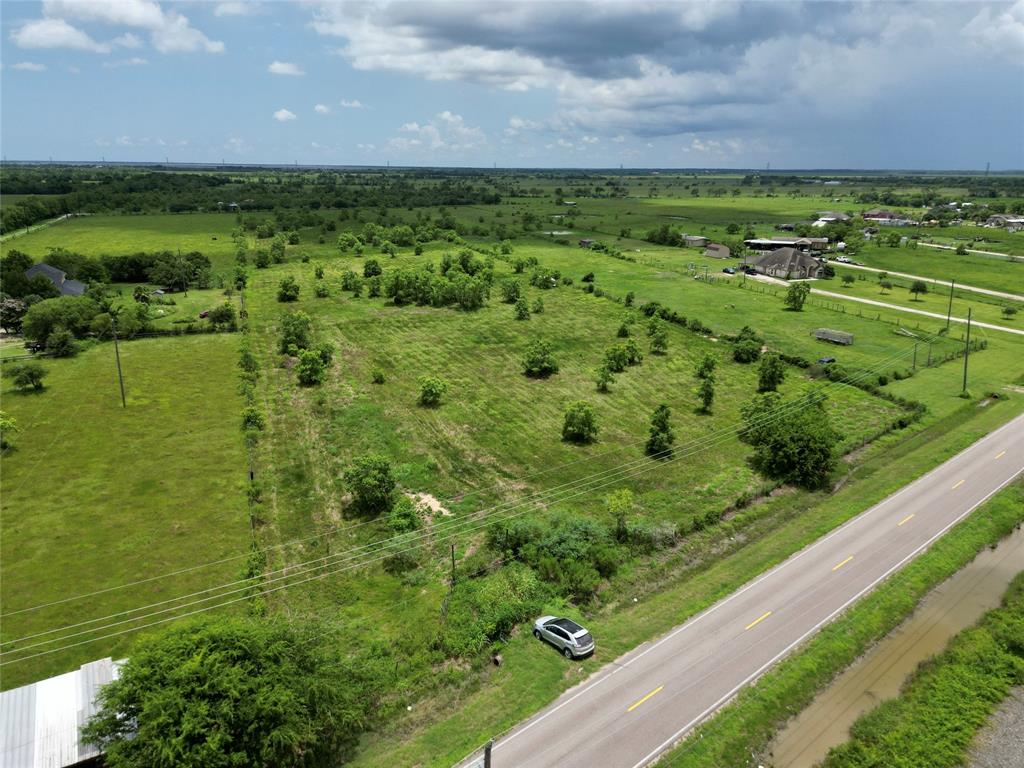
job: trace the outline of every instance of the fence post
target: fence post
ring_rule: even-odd
[[[491,758],[493,743],[493,739],[490,739],[487,743],[484,748],[484,768],[492,768],[492,756]]]

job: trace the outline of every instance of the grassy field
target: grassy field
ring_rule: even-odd
[[[3,410],[15,418],[20,429],[3,455],[2,514],[3,605],[5,614],[247,551],[250,537],[245,509],[245,458],[237,419],[242,405],[234,390],[237,337],[230,334],[132,341],[120,344],[128,407],[121,406],[112,344],[99,344],[72,359],[41,362],[49,371],[44,392],[21,395],[3,378]],[[3,641],[152,602],[236,577],[241,565],[236,562],[41,610],[7,616],[3,622]],[[3,689],[68,670],[98,657],[124,655],[132,644],[130,635],[2,667]]]
[[[946,280],[952,280],[967,285],[1020,294],[1024,292],[1024,263],[1004,261],[979,255],[958,255],[954,252],[920,246],[916,249],[898,248],[869,245],[856,258],[871,267]]]

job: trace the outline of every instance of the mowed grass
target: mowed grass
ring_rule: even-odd
[[[921,245],[914,249],[868,245],[855,258],[871,267],[961,283],[966,285],[1019,294],[1024,294],[1024,262],[1009,261],[975,254],[957,255],[955,251],[931,248]],[[1024,236],[1019,249],[1024,253]]]
[[[175,251],[179,249],[183,252],[199,251],[211,259],[214,271],[225,271],[233,264],[235,248],[229,234],[237,225],[233,214],[197,214],[98,215],[76,218],[6,241],[0,247],[0,254],[5,254],[13,249],[26,253],[43,262],[50,248],[64,248],[87,256],[120,255],[142,252]]]
[[[3,409],[17,420],[20,431],[2,458],[2,609],[5,614],[247,552],[250,534],[245,508],[246,461],[239,426],[241,402],[236,390],[237,337],[230,334],[129,341],[120,345],[128,407],[122,409],[112,344],[98,344],[72,359],[41,361],[49,373],[43,393],[20,394],[3,378]],[[2,636],[5,642],[237,579],[244,561],[240,560],[34,612],[16,613],[3,618]],[[69,670],[100,657],[126,655],[135,635],[128,634],[0,668],[3,689]],[[48,650],[62,643],[25,652]]]

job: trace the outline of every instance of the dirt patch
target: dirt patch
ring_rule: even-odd
[[[438,499],[429,493],[419,492],[420,493],[405,492],[406,496],[415,502],[429,509],[430,513],[429,518],[432,520],[437,514],[450,517],[453,513],[442,505]]]

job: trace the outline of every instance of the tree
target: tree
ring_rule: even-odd
[[[379,513],[390,509],[395,485],[389,461],[380,455],[371,454],[357,457],[351,466],[344,474],[344,480],[352,493],[356,507],[367,513]]]
[[[558,364],[554,357],[550,343],[545,340],[537,339],[528,345],[523,361],[524,374],[532,378],[546,378],[551,375],[558,372],[559,368]]]
[[[83,296],[62,296],[57,298],[42,300],[31,305],[24,316],[22,326],[25,337],[37,341],[45,341],[55,329],[62,328],[68,330],[77,338],[82,338],[89,332],[93,318],[101,311],[93,299]]]
[[[544,311],[544,305],[543,300],[538,296],[533,303],[531,309],[534,314],[542,314]]]
[[[14,418],[0,410],[0,450],[6,449],[11,446],[10,437],[20,431]]]
[[[963,256],[968,254],[968,250],[964,242],[957,245],[955,252],[957,256]]]
[[[584,401],[577,401],[570,404],[565,413],[562,431],[562,439],[566,441],[584,444],[595,440],[599,430],[596,421],[596,417],[592,406]]]
[[[792,311],[802,311],[805,302],[810,292],[810,288],[808,284],[803,282],[798,282],[789,286],[785,299],[785,306]]]
[[[354,249],[361,244],[359,237],[350,232],[344,232],[338,237],[337,244],[340,251],[344,253]]]
[[[23,318],[28,309],[28,305],[24,300],[7,296],[3,296],[0,300],[0,327],[12,333],[20,333],[22,329]]]
[[[913,294],[915,301],[919,301],[919,295],[928,293],[928,286],[926,282],[921,280],[916,280],[912,282],[909,290],[911,294]]]
[[[597,370],[595,379],[597,390],[600,392],[608,392],[610,389],[610,385],[614,378],[612,373],[607,365],[600,365]]]
[[[503,303],[514,304],[521,298],[521,286],[518,280],[505,280],[499,285]]]
[[[772,353],[768,353],[762,358],[759,368],[759,381],[758,392],[775,392],[784,379],[784,365],[778,355]]]
[[[46,351],[54,357],[72,357],[76,355],[78,351],[73,335],[66,329],[59,327],[52,331],[46,340]]]
[[[193,265],[185,257],[175,256],[156,262],[149,270],[148,277],[151,282],[162,286],[171,291],[185,291],[193,281],[195,276]]]
[[[1017,307],[1011,305],[1007,305],[1002,307],[1001,313],[1004,319],[1009,320],[1013,318],[1018,312]]]
[[[277,296],[278,302],[293,302],[298,300],[300,291],[300,287],[294,277],[289,276],[280,281]]]
[[[700,380],[697,392],[699,398],[701,402],[701,411],[705,413],[710,413],[715,394],[714,384],[715,380],[713,376],[709,376]]]
[[[260,249],[256,251],[254,258],[254,264],[259,269],[267,268],[270,263],[270,253],[264,249]]]
[[[515,303],[514,310],[514,315],[516,320],[530,320],[530,312],[528,303],[525,297],[520,296]]]
[[[843,274],[842,281],[845,287],[851,285],[855,282],[855,277],[850,274]]]
[[[242,416],[242,425],[243,431],[253,430],[258,431],[264,430],[265,426],[265,418],[262,412],[256,406],[248,406],[243,409]]]
[[[626,541],[628,537],[627,517],[633,510],[635,505],[634,496],[631,490],[623,488],[606,495],[604,502],[607,509],[615,523],[615,539],[621,543]]]
[[[281,319],[281,336],[279,348],[282,353],[296,355],[299,350],[309,347],[311,343],[312,321],[309,315],[301,311],[285,312]]]
[[[144,639],[134,647],[117,680],[104,686],[99,695],[100,710],[83,729],[83,740],[100,745],[108,768],[148,768],[159,765],[198,766],[221,768],[244,765],[289,768],[327,768],[351,752],[379,698],[378,666],[340,652],[341,644],[323,638],[325,628],[316,624],[223,617],[179,625]]]
[[[369,278],[383,274],[382,273],[382,269],[378,260],[374,259],[368,259],[364,264],[363,271],[363,275],[365,278]]]
[[[667,352],[668,344],[668,335],[667,331],[663,325],[659,325],[650,338],[650,350],[652,354],[662,355]]]
[[[713,375],[717,364],[717,361],[715,357],[709,353],[705,353],[696,370],[696,374],[697,378],[703,379]]]
[[[210,310],[207,318],[212,326],[222,328],[233,329],[236,324],[236,314],[233,305],[226,301]]]
[[[38,391],[44,388],[43,380],[48,372],[40,363],[30,362],[19,365],[15,368],[13,374],[14,385],[19,389],[23,391]]]
[[[438,377],[432,376],[425,376],[419,378],[418,382],[420,387],[420,392],[418,401],[421,406],[428,407],[435,407],[439,405],[443,396],[449,388],[448,382]]]
[[[784,406],[778,393],[771,392],[758,396],[741,408],[744,425],[740,430],[740,438],[755,448],[754,465],[766,475],[810,489],[824,488],[838,463],[837,447],[840,435],[832,428],[824,404],[826,399],[822,396],[813,397],[809,404],[803,402],[795,407]]]
[[[743,338],[736,343],[733,349],[733,357],[736,362],[743,363],[752,363],[759,359],[761,352],[761,343],[749,338]]]
[[[296,371],[299,383],[304,386],[312,386],[320,384],[325,380],[327,367],[319,350],[303,349],[299,355],[299,361],[296,367]]]
[[[652,416],[649,435],[646,445],[646,453],[650,456],[660,458],[666,458],[671,455],[671,447],[675,440],[674,432],[670,424],[670,408],[665,404],[661,404],[655,410]]]
[[[880,281],[879,285],[880,287],[880,293],[890,292],[893,288],[893,283],[887,280],[883,281]]]

